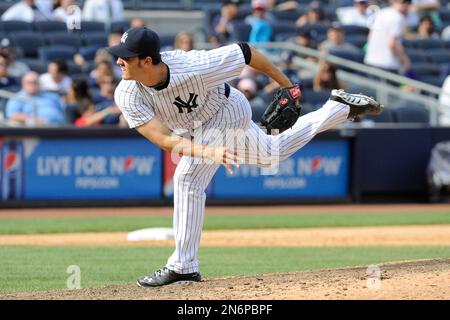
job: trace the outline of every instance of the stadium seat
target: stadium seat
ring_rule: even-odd
[[[315,109],[320,107],[329,99],[330,95],[330,90],[323,90],[317,91],[305,89],[306,90],[302,90],[302,103],[306,103],[310,105]]]
[[[381,114],[377,115],[367,115],[362,119],[372,121],[378,123],[390,123],[395,122],[394,113],[392,108],[384,108],[383,112]]]
[[[444,48],[444,43],[442,40],[438,39],[428,38],[424,38],[426,39],[419,39],[415,40],[417,47],[417,48],[425,50],[431,49]]]
[[[298,9],[296,10],[273,10],[272,13],[277,19],[279,21],[291,22],[295,22],[300,16],[306,12],[306,10],[304,9]]]
[[[358,34],[349,34],[351,35],[346,35],[345,38],[346,42],[348,42],[352,44],[361,49],[364,47],[367,42],[367,37],[366,35]]]
[[[274,24],[272,27],[272,40],[275,41],[284,41],[291,37],[293,37],[297,35],[297,26],[292,22],[281,22]]]
[[[174,34],[168,34],[164,35],[160,35],[160,41],[161,47],[173,47],[174,45],[176,35]]]
[[[93,21],[82,21],[80,27],[80,29],[82,33],[97,32],[105,32],[105,24],[101,22]]]
[[[431,62],[434,63],[440,64],[441,63],[449,63],[450,61],[450,50],[446,49],[442,49],[436,48],[438,49],[431,49],[427,50],[427,53]]]
[[[36,72],[40,74],[47,72],[47,65],[42,63],[42,60],[34,58],[22,58],[18,60],[26,64],[30,69],[31,70]]]
[[[405,48],[406,50],[411,49],[421,49],[418,46],[418,42],[416,40],[408,39],[402,39],[402,44]]]
[[[326,39],[327,31],[329,27],[329,25],[324,23],[316,23],[312,24],[307,24],[303,26],[298,27],[298,32],[304,31],[309,32],[310,35],[313,40],[317,42],[320,42]]]
[[[345,59],[350,60],[354,62],[363,63],[364,59],[364,51],[356,52],[345,50],[331,50],[330,49],[329,54]]]
[[[443,84],[444,80],[444,79],[441,78],[440,75],[430,75],[418,74],[417,76],[417,80],[441,88]]]
[[[0,24],[0,29],[3,33],[8,34],[15,34],[19,32],[32,32],[33,30],[33,25],[30,23],[22,21],[18,21],[13,20],[9,21],[1,21]]]
[[[107,47],[108,45],[108,37],[107,33],[103,32],[90,32],[86,33],[81,33],[80,36],[83,46],[87,46],[96,45],[100,47]]]
[[[350,35],[363,35],[367,37],[368,33],[369,33],[369,29],[366,27],[361,26],[357,25],[341,25],[341,28],[344,33],[346,37],[346,38]]]
[[[31,32],[32,33],[20,33],[10,36],[10,40],[11,40],[13,45],[22,49],[24,57],[31,58],[36,58],[38,55],[38,48],[43,46],[46,44],[43,36],[39,33],[35,33]]]
[[[429,111],[427,109],[423,104],[413,101],[401,100],[393,105],[394,118],[396,122],[407,123],[429,123],[430,117]]]
[[[85,46],[79,47],[78,52],[86,61],[93,61],[95,57],[97,50],[99,50],[101,48],[97,45],[91,45],[89,46]]]
[[[112,22],[110,26],[110,32],[113,33],[123,33],[130,28],[130,22],[128,21],[115,21],[117,22]]]
[[[73,57],[73,56],[76,52],[76,48],[72,46],[54,45],[56,46],[52,46],[40,47],[38,50],[38,56],[41,61],[48,62],[54,59],[58,58],[72,61]]]
[[[244,23],[246,22],[237,22],[233,24],[233,31],[231,35],[232,41],[248,41],[251,29],[251,25]]]
[[[349,92],[358,94],[362,94],[367,95],[371,97],[376,97],[376,91],[374,88],[370,87],[366,87],[358,85],[350,84],[348,86],[346,91]]]
[[[60,32],[67,32],[67,27],[66,23],[58,21],[37,21],[39,22],[34,22],[34,27],[36,31],[47,34],[49,33]]]
[[[426,52],[420,49],[409,48],[406,48],[406,53],[412,62],[413,61],[415,64],[416,62],[420,63],[427,62],[430,60]]]
[[[411,65],[411,68],[415,75],[420,76],[418,75],[440,77],[441,71],[441,69],[439,65],[425,62],[419,62],[415,60],[411,60],[415,62]]]
[[[60,33],[47,34],[46,37],[47,42],[51,45],[62,45],[73,46],[77,48],[79,48],[82,44],[81,38],[77,35],[72,33],[64,32],[58,32]]]

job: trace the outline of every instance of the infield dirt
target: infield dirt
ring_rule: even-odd
[[[1,294],[0,299],[128,299],[161,300],[177,299],[186,300],[209,299],[353,299],[450,299],[450,259],[434,259],[383,264],[378,266],[380,270],[380,280],[373,281],[373,273],[367,273],[367,266],[326,270],[276,274],[268,274],[257,276],[247,276],[205,279],[201,282],[188,285],[173,285],[157,288],[141,288],[134,284],[122,286],[108,286],[71,290],[25,293]]]

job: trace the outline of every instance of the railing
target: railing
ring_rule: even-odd
[[[301,55],[318,58],[329,62],[348,71],[338,70],[338,77],[346,82],[360,86],[372,88],[376,91],[376,99],[389,108],[393,101],[400,100],[408,100],[423,103],[428,109],[430,113],[430,124],[434,126],[439,125],[439,115],[446,112],[446,108],[450,110],[450,106],[444,106],[439,104],[438,97],[441,93],[442,89],[438,87],[389,72],[335,56],[329,54],[325,54],[317,50],[301,46],[288,42],[274,42],[270,43],[255,44],[258,48],[265,49],[271,49],[277,52],[284,50],[289,50],[295,52],[300,56],[295,58],[294,62],[297,67],[301,67],[313,71],[317,71],[317,65],[301,57]],[[400,85],[408,85],[417,92],[406,92],[399,89]],[[278,54],[271,54],[274,60],[278,59]],[[367,76],[358,75],[362,73],[366,74]],[[390,83],[397,83],[398,85],[392,84]]]

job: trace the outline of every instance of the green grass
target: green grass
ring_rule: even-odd
[[[86,287],[113,284],[132,284],[138,276],[149,273],[162,266],[171,252],[172,248],[110,247],[48,247],[9,246],[0,248],[0,292],[37,291],[66,288],[67,272],[67,267],[71,265],[78,265],[81,270],[81,286]],[[286,272],[374,264],[391,261],[428,258],[450,258],[450,247],[351,247],[349,248],[201,248],[200,253],[201,270],[204,277],[235,275],[246,275],[277,272]]]
[[[338,227],[343,226],[369,226],[392,225],[450,224],[450,212],[437,213],[421,212],[414,213],[394,213],[356,214],[352,213],[344,214],[305,214],[297,215],[293,214],[287,215],[250,215],[206,216],[204,230],[225,229],[284,228]],[[123,217],[83,217],[39,218],[0,218],[0,234],[22,234],[45,233],[90,232],[101,232],[130,231],[150,227],[170,227],[172,223],[172,217],[121,216]]]

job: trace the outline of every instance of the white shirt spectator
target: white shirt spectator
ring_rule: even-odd
[[[10,7],[5,11],[1,17],[1,20],[6,21],[14,20],[18,20],[28,22],[39,21],[43,21],[47,20],[46,16],[36,7],[34,8],[29,4],[34,2],[26,0],[19,2]]]
[[[368,10],[368,5],[367,1],[354,0],[355,6],[344,7],[338,8],[336,11],[339,21],[343,25],[356,25],[366,27],[370,27],[374,19],[374,15],[373,10]],[[364,10],[364,12],[361,11]]]
[[[400,41],[406,30],[406,17],[392,7],[388,7],[383,9],[377,14],[374,22],[371,28],[368,40],[367,50],[364,62],[370,65],[386,69],[397,70],[401,67],[400,61],[398,57],[394,55],[388,44],[388,39],[393,37]]]
[[[107,27],[112,22],[118,21],[122,21],[124,19],[123,14],[123,6],[122,1],[116,0],[87,0],[84,5],[82,15],[83,20],[88,21],[94,21],[103,22]]]
[[[72,82],[71,78],[68,76],[64,76],[64,77],[61,82],[58,83],[54,81],[54,80],[49,73],[45,73],[41,75],[40,75],[39,79],[40,87],[42,91],[57,91],[62,93],[66,93],[70,90]]]
[[[439,118],[439,121],[441,125],[443,125],[450,126],[450,76],[447,76],[444,82],[442,89],[442,91],[439,97],[439,103],[442,105],[441,110],[442,112]]]

